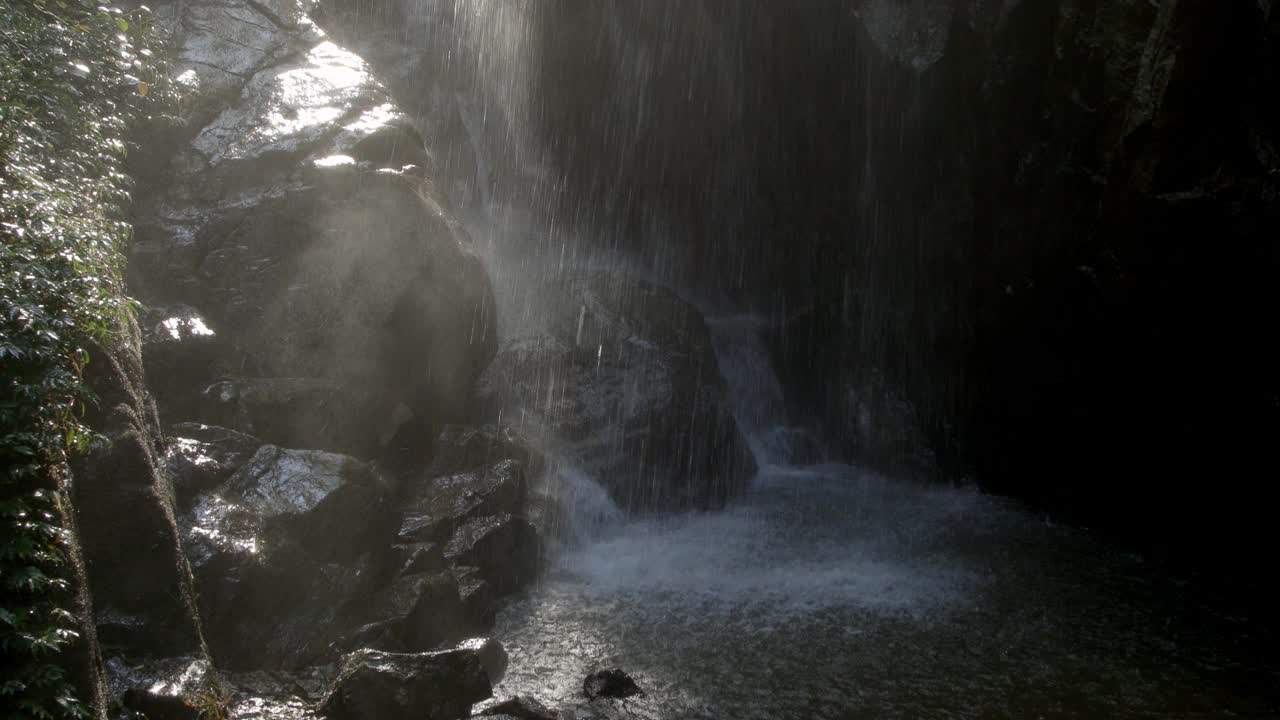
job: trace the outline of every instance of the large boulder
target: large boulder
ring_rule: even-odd
[[[697,309],[665,288],[621,274],[559,278],[534,292],[547,321],[507,340],[481,381],[480,390],[491,411],[524,419],[528,431],[575,459],[603,485],[618,504],[630,510],[715,508],[742,489],[755,472],[755,461],[733,417],[705,321]]]
[[[499,596],[513,592],[533,580],[541,554],[539,534],[526,518],[505,513],[472,518],[456,529],[444,551],[446,559],[456,566],[473,566],[479,569],[479,574]]]
[[[514,591],[532,579],[541,557],[542,538],[528,520],[528,490],[523,463],[508,458],[490,466],[424,480],[413,484],[408,488],[401,506],[402,518],[397,540],[404,548],[430,546],[430,554],[416,554],[404,562],[431,563],[438,551],[447,564],[475,569],[467,574],[467,597],[488,600]],[[490,612],[487,602],[479,602],[478,616],[484,619]]]
[[[489,466],[505,460],[517,460],[531,473],[541,470],[542,460],[538,453],[530,447],[529,441],[508,425],[471,425],[451,424],[442,428],[438,434],[432,449],[432,460],[427,472],[429,476],[436,477]]]
[[[470,716],[472,704],[491,697],[492,689],[477,649],[458,649],[433,653],[399,654],[363,649],[345,657],[339,674],[320,706],[321,713],[331,720],[459,720]]]
[[[434,198],[423,174],[429,162],[419,135],[360,59],[318,32],[298,3],[219,0],[211,3],[176,4],[164,10],[178,37],[177,71],[191,98],[183,104],[182,130],[165,135],[168,143],[136,171],[141,185],[129,272],[133,292],[158,311],[151,336],[157,353],[153,369],[170,420],[201,420],[250,433],[275,444],[375,456],[410,417],[431,425],[461,416],[470,386],[495,349],[491,286],[467,235]]]
[[[427,479],[409,486],[401,506],[403,517],[398,539],[405,542],[422,541],[447,541],[459,527],[475,517],[503,513],[521,513],[527,494],[527,487],[523,464],[514,460],[505,460],[489,467]]]
[[[340,646],[353,649],[362,647],[395,652],[418,652],[437,649],[447,643],[454,643],[470,635],[472,631],[484,629],[473,622],[460,595],[458,582],[449,571],[436,571],[401,575],[389,585],[372,593],[367,601],[368,607],[362,615],[371,621],[342,640]]]
[[[236,502],[262,521],[276,524],[317,558],[325,560],[354,558],[376,547],[393,525],[390,505],[393,489],[372,467],[350,457],[318,451],[294,450],[265,446],[222,487],[221,496]]]
[[[192,512],[183,518],[185,547],[202,601],[201,609],[215,659],[232,668],[294,668],[322,659],[347,627],[359,625],[364,601],[378,581],[378,559],[395,527],[391,488],[370,466],[348,457],[317,451],[287,450],[267,444],[218,489],[197,499]]]

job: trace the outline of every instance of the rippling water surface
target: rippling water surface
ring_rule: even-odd
[[[908,485],[845,466],[764,469],[753,491],[724,512],[636,521],[604,529],[599,537],[563,554],[556,568],[535,588],[503,610],[496,634],[507,644],[512,664],[496,696],[527,693],[564,706],[578,702],[583,675],[602,666],[622,666],[648,691],[625,707],[641,718],[1155,718],[1280,717],[1275,670],[1249,659],[1249,624],[1187,606],[1180,586],[1153,573],[1140,558],[1119,553],[1078,531],[1049,524],[1004,501],[963,490]]]

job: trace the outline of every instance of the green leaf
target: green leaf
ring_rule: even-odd
[[[114,21],[121,32],[128,32],[130,26],[128,22],[123,18],[118,18]]]

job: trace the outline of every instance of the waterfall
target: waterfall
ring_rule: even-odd
[[[764,338],[765,320],[759,316],[741,314],[708,318],[708,324],[721,373],[729,389],[729,397],[739,429],[746,437],[760,467],[781,466],[814,461],[816,455],[813,436],[804,429],[789,424],[785,397],[780,380],[771,362]]]

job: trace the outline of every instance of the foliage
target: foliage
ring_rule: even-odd
[[[84,448],[88,435],[81,418],[91,397],[81,381],[89,340],[104,340],[128,306],[123,290],[121,249],[129,230],[123,214],[128,198],[125,129],[152,101],[157,68],[147,45],[155,39],[147,9],[126,12],[108,4],[110,0],[5,0],[0,10],[0,270],[0,534],[0,717],[79,717],[86,713],[58,662],[58,653],[76,640],[65,552],[70,539],[62,526],[58,479],[69,453]]]
[[[195,695],[187,704],[196,712],[198,720],[226,720],[230,715],[231,705],[235,698],[234,692],[224,685],[218,677],[214,676],[205,689]]]

